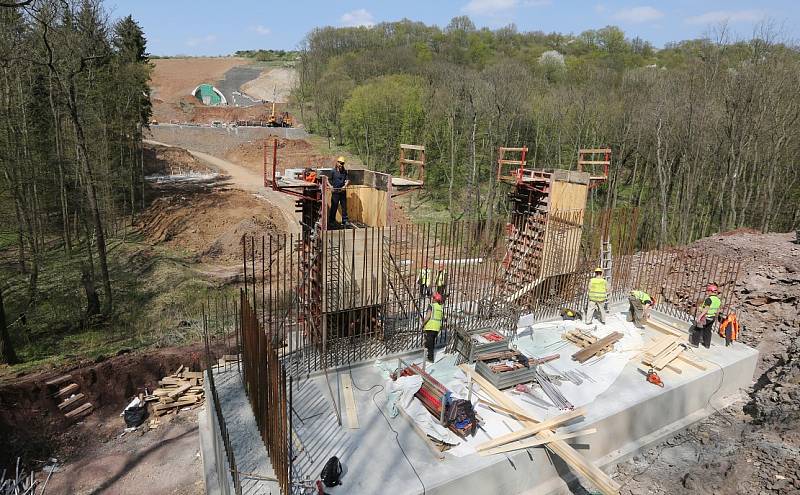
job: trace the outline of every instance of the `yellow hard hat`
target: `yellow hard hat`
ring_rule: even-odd
[[[339,156],[336,161],[343,164],[345,163],[345,159],[344,156]]]
[[[594,272],[597,273],[602,273],[603,271],[604,270],[600,267],[596,267],[598,268],[595,268]]]

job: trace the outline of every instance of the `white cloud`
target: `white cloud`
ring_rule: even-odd
[[[614,19],[624,22],[635,23],[642,23],[654,21],[663,17],[664,13],[653,7],[649,6],[640,6],[621,10],[614,14]]]
[[[716,24],[724,22],[757,22],[763,20],[765,16],[763,12],[755,10],[741,10],[739,11],[712,11],[699,15],[687,18],[684,22],[691,24]]]
[[[340,19],[341,25],[347,27],[355,27],[360,26],[371,27],[375,25],[374,19],[371,13],[362,8],[343,14]]]
[[[265,27],[261,25],[258,25],[250,29],[259,35],[264,36],[271,34],[271,29],[267,27]]]
[[[211,44],[217,41],[217,36],[212,34],[211,34],[200,37],[196,37],[190,38],[186,41],[186,45],[191,47],[195,47],[208,44]]]
[[[519,0],[471,0],[462,9],[462,11],[468,14],[477,15],[498,14],[496,13],[509,10],[517,6]]]

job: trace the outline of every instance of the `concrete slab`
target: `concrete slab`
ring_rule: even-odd
[[[345,469],[342,486],[326,489],[329,494],[372,494],[376,493],[461,495],[465,493],[542,494],[570,493],[566,485],[575,479],[568,465],[545,449],[540,447],[485,457],[474,454],[458,457],[448,454],[438,461],[404,417],[390,417],[387,406],[385,367],[395,367],[396,360],[387,357],[381,362],[364,363],[327,371],[333,402],[324,373],[294,381],[294,426],[297,436],[294,466],[296,476],[316,478],[329,457],[335,455],[341,459]],[[562,431],[576,431],[592,427],[598,430],[594,435],[567,440],[574,448],[603,469],[610,469],[616,463],[696,422],[736,399],[742,390],[750,386],[758,352],[740,343],[726,349],[721,339],[716,339],[710,348],[690,351],[710,364],[705,372],[684,364],[680,374],[665,370],[660,374],[667,386],[661,388],[648,383],[638,368],[639,358],[629,361],[613,383],[586,407],[588,412],[584,420],[566,427]],[[338,424],[333,404],[345,415],[338,375],[348,373],[352,378],[360,428],[354,430]],[[443,360],[437,367],[436,374],[445,378],[457,375],[451,360]],[[508,431],[519,429],[520,425],[509,418],[502,423]],[[541,417],[541,409],[529,405],[522,407],[534,417]],[[656,330],[644,330],[646,339],[661,336]]]

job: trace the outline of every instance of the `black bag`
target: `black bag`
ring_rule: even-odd
[[[146,407],[133,407],[124,410],[123,416],[125,423],[127,427],[132,428],[137,427],[143,423],[146,416]]]
[[[336,456],[332,456],[326,463],[320,475],[322,481],[326,487],[334,487],[341,484],[340,478],[343,471],[342,466],[339,460]]]

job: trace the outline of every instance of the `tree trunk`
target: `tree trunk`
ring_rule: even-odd
[[[6,322],[3,299],[2,290],[0,290],[0,363],[9,364],[17,364],[18,359],[16,354],[7,329]]]
[[[78,161],[83,167],[86,178],[85,182],[87,196],[93,219],[103,286],[105,297],[103,308],[103,313],[107,315],[111,313],[113,305],[112,291],[107,261],[106,243],[103,224],[98,204],[96,191],[94,183],[93,170],[89,158],[84,134],[77,110],[77,102],[74,81],[69,80],[69,111],[72,121],[77,143]]]
[[[100,303],[94,282],[94,278],[91,272],[90,267],[86,262],[81,265],[81,280],[87,299],[87,308],[86,315],[88,319],[100,313]]]

